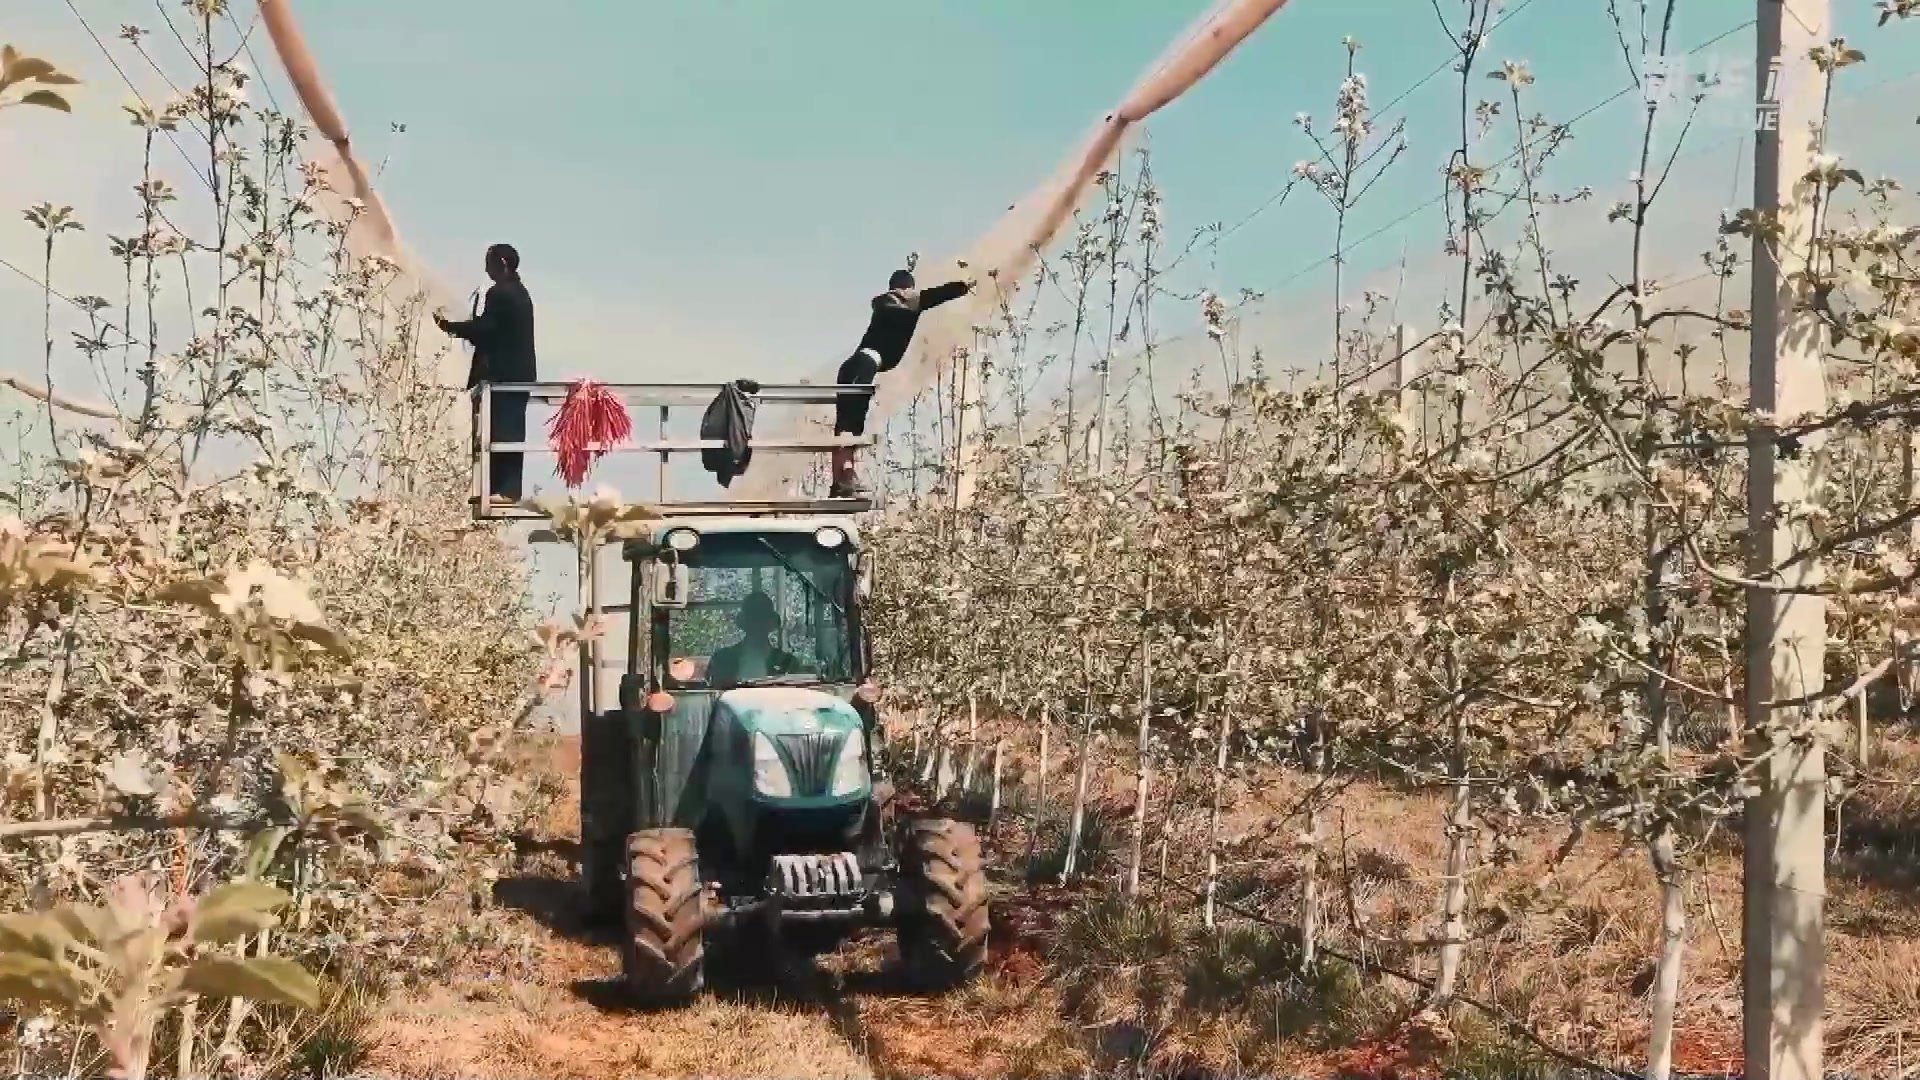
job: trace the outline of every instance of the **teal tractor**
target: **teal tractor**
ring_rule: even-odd
[[[617,709],[583,718],[582,865],[593,914],[622,920],[625,980],[637,996],[658,1002],[685,999],[703,989],[711,942],[775,934],[777,947],[804,952],[828,949],[859,928],[888,927],[896,933],[903,972],[923,989],[947,989],[976,975],[985,959],[989,924],[981,842],[965,822],[899,816],[882,765],[882,735],[862,613],[869,565],[852,522],[835,517],[719,516],[656,520],[623,546],[631,577],[627,653]]]

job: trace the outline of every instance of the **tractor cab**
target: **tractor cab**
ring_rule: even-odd
[[[865,683],[869,654],[861,620],[863,558],[857,528],[848,520],[818,517],[722,518],[648,522],[647,536],[627,542],[623,553],[632,569],[630,640],[638,643],[621,687],[622,712],[641,717],[636,778],[637,825],[694,829],[713,866],[741,876],[720,884],[741,893],[760,886],[774,856],[836,856],[878,839],[878,821],[869,812],[879,731]],[[865,879],[837,882],[852,889]]]

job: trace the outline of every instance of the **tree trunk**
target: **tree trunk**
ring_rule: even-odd
[[[978,718],[977,699],[974,691],[969,691],[967,697],[968,721],[967,748],[965,763],[962,771],[960,785],[963,794],[971,794],[975,789],[976,768],[978,753]]]
[[[955,775],[948,746],[945,742],[940,742],[936,748],[934,775],[934,800],[937,804],[945,801],[955,779]]]
[[[1317,804],[1309,804],[1305,832],[1302,843],[1305,854],[1303,872],[1301,926],[1301,966],[1303,971],[1312,969],[1317,959],[1317,938],[1321,917],[1319,870],[1320,812]]]
[[[60,716],[76,635],[72,624],[78,613],[70,607],[61,614],[63,624],[58,652],[54,659],[42,705],[41,715],[36,738],[35,765],[35,809],[37,817],[44,820],[54,817],[51,791],[47,779],[49,761],[59,737]]]
[[[1465,949],[1465,916],[1467,905],[1466,875],[1468,867],[1471,820],[1471,795],[1465,760],[1465,719],[1456,708],[1454,722],[1454,740],[1456,751],[1454,791],[1445,829],[1448,842],[1443,907],[1443,936],[1445,941],[1440,951],[1440,969],[1434,991],[1436,1001],[1443,1004],[1452,1001]]]
[[[919,781],[922,787],[927,787],[933,783],[942,750],[938,721],[937,718],[927,733],[926,757],[922,760]]]
[[[1050,763],[1050,742],[1051,708],[1044,702],[1038,702],[1039,729],[1037,775],[1027,856],[1030,863],[1037,853],[1044,820]]]
[[[997,826],[1001,803],[1004,743],[997,740],[993,749],[990,786],[990,798],[987,829],[989,836],[993,835]]]
[[[1204,925],[1211,931],[1216,925],[1216,897],[1219,875],[1220,830],[1224,784],[1228,761],[1228,748],[1231,732],[1231,714],[1223,700],[1219,721],[1216,752],[1212,773],[1212,794],[1208,830],[1207,861],[1204,904]]]
[[[1662,896],[1662,943],[1651,1006],[1647,1080],[1669,1080],[1672,1073],[1674,1021],[1682,975],[1687,922],[1683,887],[1675,855],[1671,825],[1662,822],[1649,842],[1649,854],[1660,884]]]
[[[1151,780],[1150,740],[1152,700],[1151,637],[1142,641],[1140,713],[1137,734],[1136,759],[1136,785],[1132,845],[1127,881],[1127,896],[1137,898],[1142,869]],[[1148,601],[1150,606],[1152,592],[1151,573],[1149,568]]]
[[[194,1057],[196,1037],[198,1002],[195,998],[179,1008],[178,1042],[176,1050],[176,1075],[182,1080],[192,1080],[196,1075]]]
[[[1083,711],[1083,724],[1079,748],[1076,781],[1069,826],[1067,849],[1062,872],[1063,878],[1071,877],[1078,868],[1087,799],[1094,720],[1094,695],[1092,685],[1091,644],[1083,637],[1082,644],[1083,668],[1086,674],[1087,686]]]

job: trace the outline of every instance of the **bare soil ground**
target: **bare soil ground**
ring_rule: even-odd
[[[1518,1066],[1460,1056],[1466,1043],[1499,1030],[1470,1016],[1439,1021],[1414,1009],[1414,987],[1376,976],[1322,998],[1274,991],[1272,941],[1196,965],[1196,937],[1084,890],[997,880],[990,973],[971,988],[937,999],[905,993],[893,978],[890,934],[868,934],[829,957],[726,974],[700,1001],[680,1009],[640,1012],[622,1000],[616,937],[583,929],[575,916],[578,742],[556,735],[529,744],[527,758],[562,790],[536,834],[520,838],[517,873],[495,885],[493,918],[534,944],[514,964],[479,958],[449,981],[386,1001],[372,1027],[366,1072],[403,1077],[952,1077],[1058,1077],[1144,1059],[1160,1073],[1194,1076],[1420,1077],[1445,1067],[1510,1072]],[[1469,949],[1469,989],[1561,1047],[1628,1065],[1644,1052],[1645,1000],[1659,929],[1646,859],[1602,836],[1585,842],[1565,873],[1583,883],[1574,900],[1549,915],[1521,921]],[[1830,1039],[1836,1064],[1868,1076],[1894,1073],[1894,1059],[1920,1050],[1920,898],[1906,849],[1877,851],[1870,846],[1837,851],[1830,883]],[[1383,938],[1430,933],[1442,804],[1429,796],[1382,791],[1354,800],[1326,828],[1337,841],[1339,905],[1355,904]],[[1738,855],[1730,852],[1708,856],[1690,890],[1691,928],[1676,1066],[1698,1076],[1738,1070]],[[1246,858],[1230,874],[1242,905],[1284,914],[1295,884],[1285,841],[1265,834],[1299,794],[1299,779],[1283,774],[1234,785],[1225,832],[1246,834]],[[1303,1032],[1262,1013],[1302,1001],[1367,1014],[1331,1037],[1324,1016]],[[1113,816],[1131,804],[1127,769],[1106,761],[1096,796]],[[1021,863],[1027,838],[1010,812],[991,847],[1001,868]],[[1431,974],[1431,954],[1382,954],[1402,970]],[[1192,880],[1194,854],[1176,842],[1170,877]],[[1476,884],[1479,901],[1498,894],[1502,880]],[[1526,852],[1514,874],[1525,875],[1539,852]],[[1904,803],[1891,810],[1907,834]]]
[[[997,917],[992,971],[977,987],[938,1001],[901,992],[891,978],[891,938],[883,933],[859,939],[836,954],[781,970],[735,971],[697,1003],[676,1010],[638,1011],[622,1000],[616,937],[582,928],[575,915],[578,744],[572,737],[542,740],[542,752],[532,757],[567,784],[567,795],[554,803],[539,835],[521,838],[520,873],[497,884],[494,897],[513,926],[538,935],[543,943],[524,977],[509,976],[481,961],[453,981],[387,1002],[371,1030],[372,1053],[363,1071],[412,1078],[567,1078],[719,1076],[773,1078],[986,1077],[1027,1071],[1020,1066],[1062,1061],[1058,1046],[1032,1045],[1032,1033],[1059,1027],[1058,1016],[1039,989],[1040,961],[1015,931],[1033,921],[1017,907],[1003,905]]]

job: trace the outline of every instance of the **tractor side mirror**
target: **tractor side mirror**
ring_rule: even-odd
[[[654,607],[664,609],[685,609],[689,604],[690,575],[686,564],[676,562],[657,562],[653,565],[651,599]]]
[[[856,599],[863,603],[867,600],[871,590],[873,573],[873,557],[871,553],[862,551],[856,558]]]

